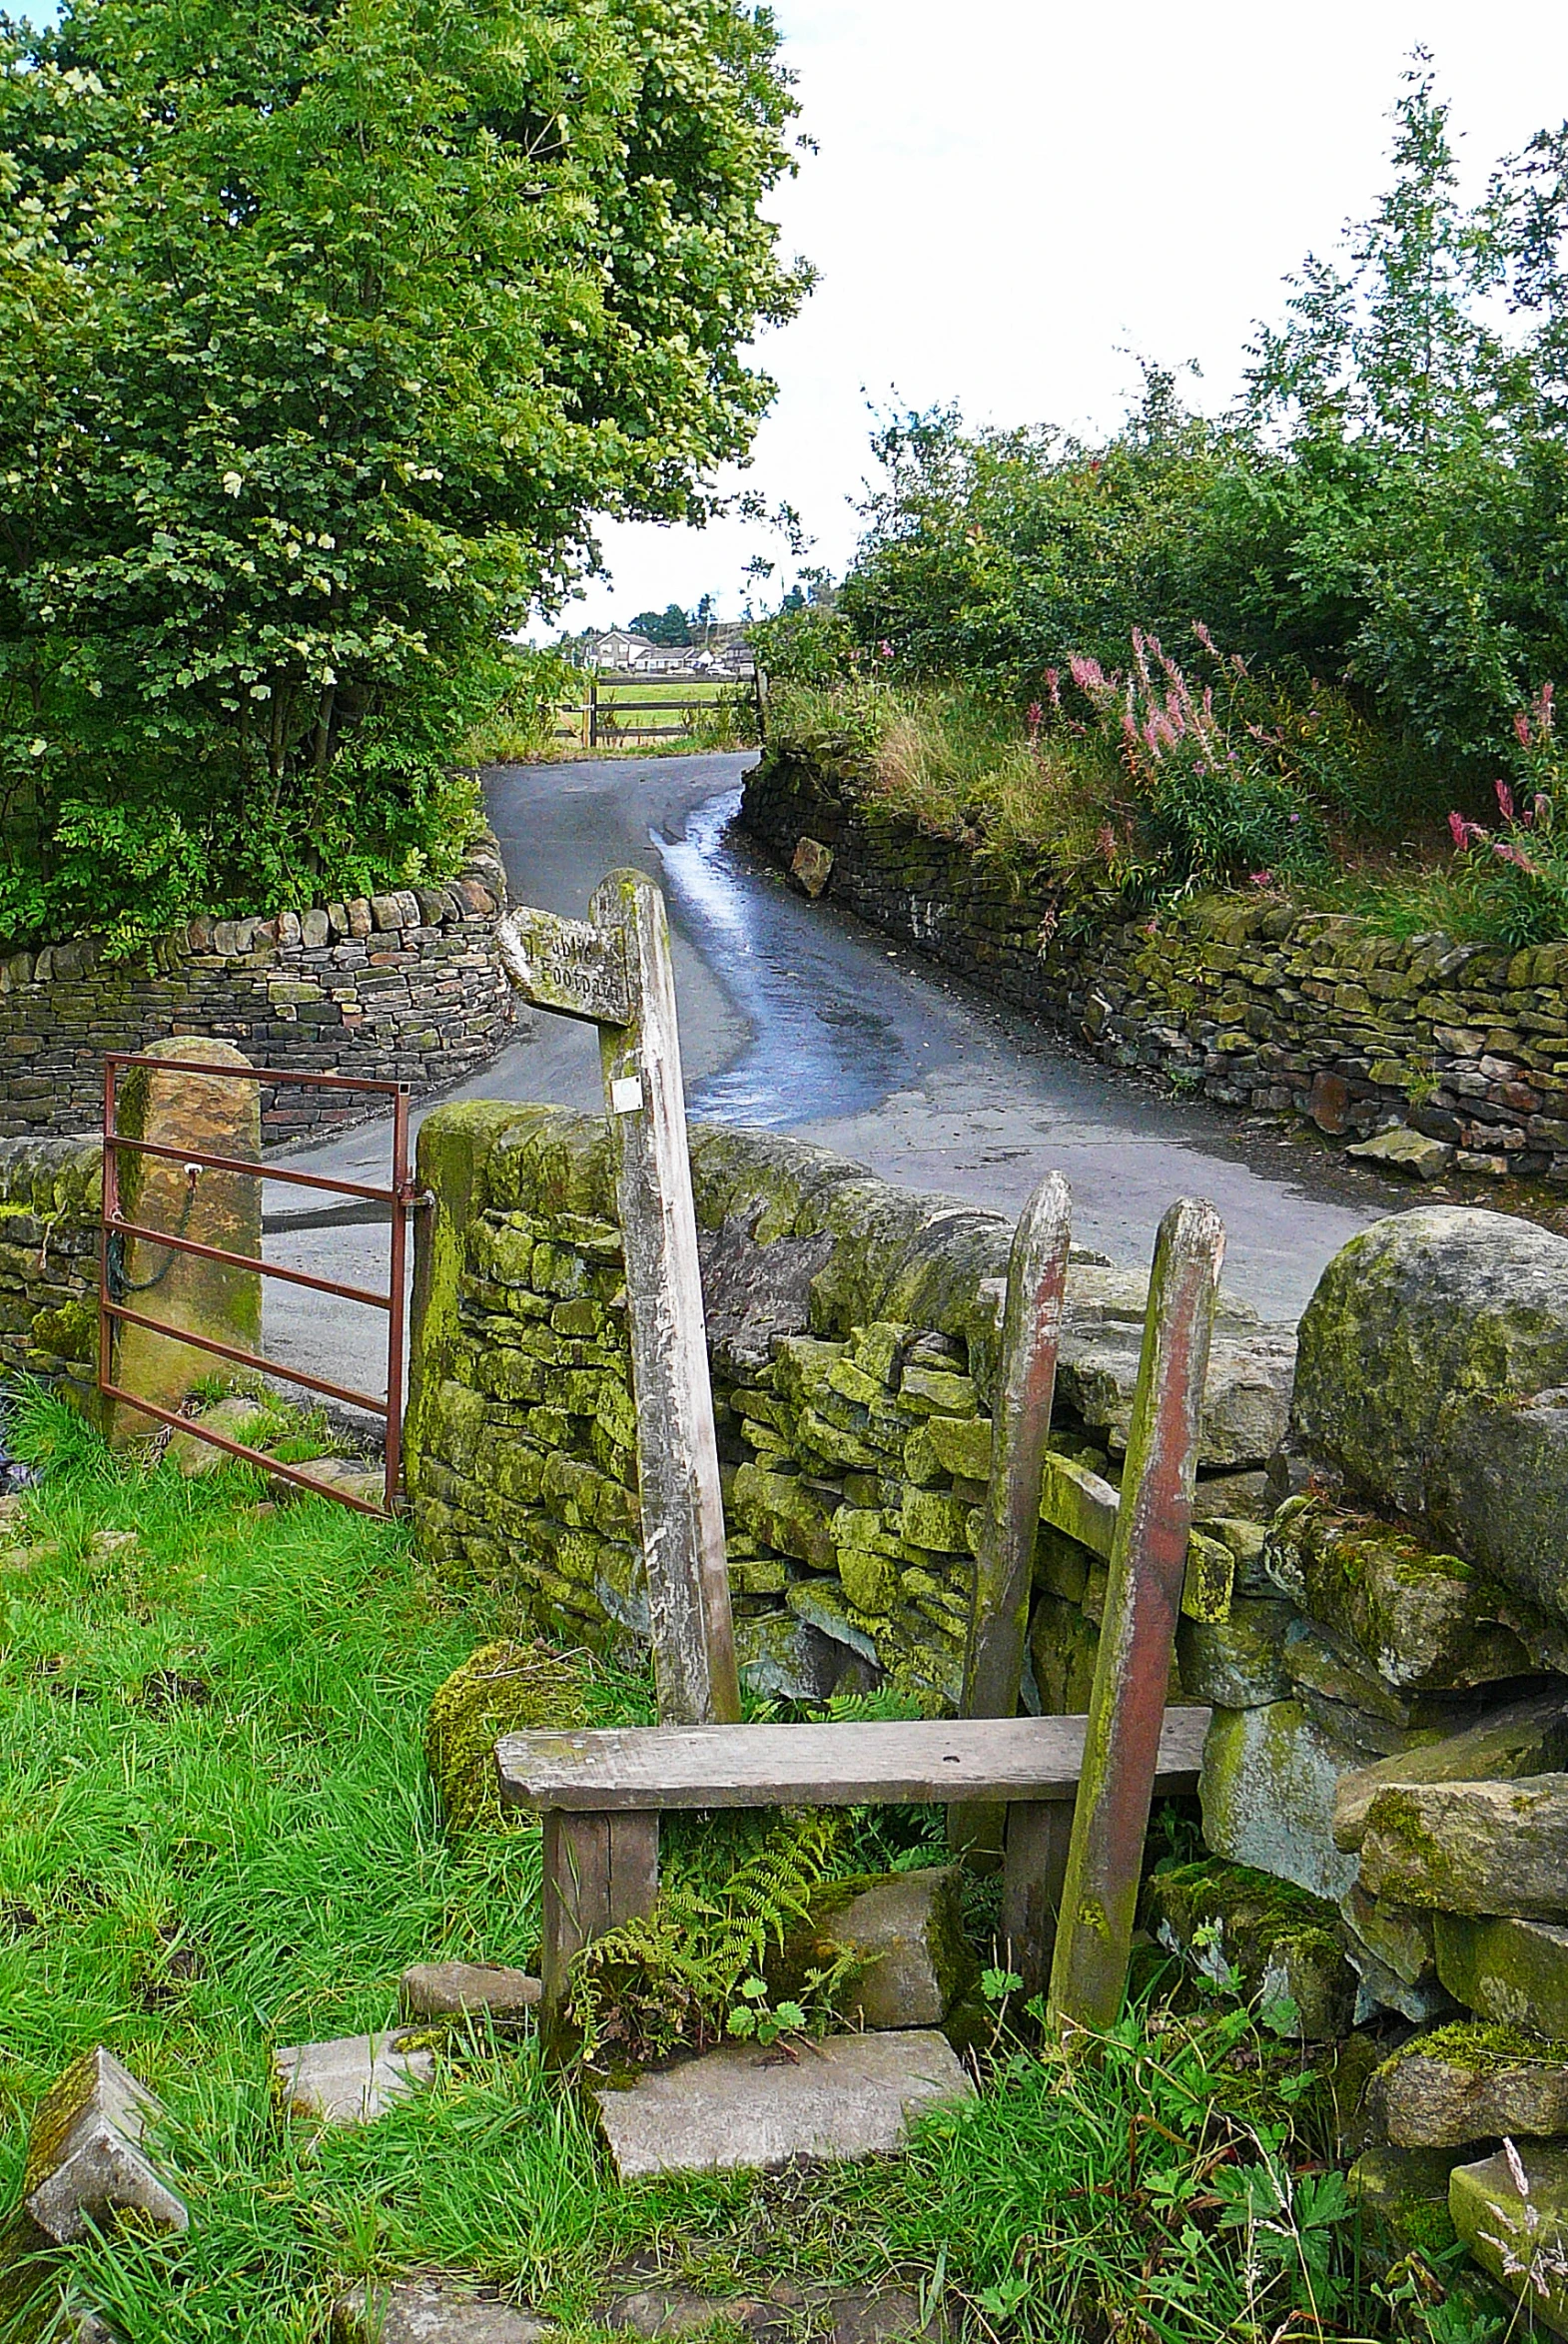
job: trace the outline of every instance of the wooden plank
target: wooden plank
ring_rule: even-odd
[[[497,947],[507,976],[514,989],[535,1006],[598,1025],[626,1026],[632,1012],[622,938],[585,922],[567,920],[530,907],[516,907],[497,926]]]
[[[734,1721],[741,1711],[690,1170],[669,935],[662,896],[640,870],[610,873],[590,905],[597,929],[620,940],[628,988],[628,1017],[599,1035],[623,1243],[637,1439],[642,1542],[659,1713],[663,1722]]]
[[[1041,1512],[1042,1476],[1051,1422],[1071,1234],[1071,1199],[1066,1179],[1052,1172],[1039,1185],[1018,1221],[1010,1252],[987,1498],[982,1517],[965,1663],[963,1709],[969,1717],[1013,1718],[1018,1710],[1030,1604],[1033,1554]]]
[[[1016,1719],[591,1729],[562,1733],[523,1732],[501,1738],[495,1751],[501,1800],[510,1806],[581,1813],[772,1806],[843,1805],[929,1801],[1073,1799],[1082,1767],[1087,1721],[1083,1716]],[[1162,1709],[1157,1705],[1158,1781],[1170,1794],[1194,1789],[1209,1713],[1204,1707]]]
[[[1151,1805],[1163,1764],[1159,1723],[1181,1602],[1203,1390],[1224,1235],[1218,1216],[1208,1204],[1183,1199],[1167,1212],[1159,1231],[1092,1697],[1050,1992],[1050,2016],[1064,2029],[1104,2030],[1115,2022],[1122,2004]]]
[[[1006,1963],[1022,1977],[1022,1993],[1029,1998],[1044,1991],[1048,1983],[1071,1842],[1073,1808],[1066,1801],[1017,1801],[1008,1808],[1001,1922]]]

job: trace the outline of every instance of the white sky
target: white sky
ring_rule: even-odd
[[[1189,395],[1216,407],[1234,391],[1250,322],[1280,312],[1280,278],[1369,209],[1386,179],[1387,119],[1406,54],[1417,41],[1431,49],[1471,185],[1538,128],[1568,117],[1568,8],[1553,0],[1203,0],[1067,8],[1058,0],[775,0],[815,154],[774,201],[786,247],[815,261],[822,281],[799,320],[758,347],[780,391],[745,483],[797,506],[816,545],[806,559],[841,573],[858,533],[851,504],[868,469],[866,396],[919,407],[956,398],[972,422],[1048,421],[1093,431],[1114,426],[1139,378],[1128,352],[1203,370]],[[714,591],[723,616],[740,611],[745,562],[756,551],[795,565],[756,525],[721,524],[704,531],[608,525],[602,537],[613,578],[567,609],[563,624],[601,624]]]

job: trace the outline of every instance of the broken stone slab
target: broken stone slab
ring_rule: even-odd
[[[434,2062],[430,2049],[404,2045],[404,2029],[278,2048],[272,2058],[274,2090],[285,2114],[312,2118],[331,2126],[356,2126],[373,2122],[416,2086],[433,2080]]]
[[[1339,1777],[1364,1765],[1364,1753],[1326,1733],[1296,1701],[1238,1710],[1214,1709],[1206,1738],[1199,1782],[1204,1842],[1214,1854],[1293,1884],[1330,1904],[1339,1905],[1356,1877],[1355,1860],[1336,1849],[1330,1826]]]
[[[1449,2176],[1449,2209],[1455,2230],[1478,2264],[1556,2333],[1568,2333],[1568,2147],[1526,2140],[1514,2145],[1512,2159],[1506,2148],[1472,2163],[1454,2165]],[[1521,2190],[1513,2168],[1515,2161],[1526,2186]]]
[[[1456,2234],[1449,2208],[1449,2175],[1459,2158],[1452,2150],[1399,2148],[1390,2144],[1374,2144],[1360,2154],[1346,2176],[1348,2194],[1361,2211],[1382,2227],[1396,2252],[1394,2258],[1415,2251],[1430,2259],[1439,2259],[1455,2247]]]
[[[1357,1652],[1395,1693],[1452,1691],[1531,1674],[1560,1654],[1561,1634],[1529,1604],[1457,1555],[1435,1552],[1404,1531],[1369,1517],[1342,1512],[1315,1496],[1299,1496],[1283,1504],[1269,1527],[1262,1567],[1275,1587],[1329,1634],[1342,1653]]]
[[[1501,2024],[1529,2028],[1554,2041],[1568,2041],[1568,1926],[1522,1919],[1474,1917],[1438,1912],[1432,1916],[1436,1966],[1442,1982],[1460,2003]]]
[[[1392,1127],[1348,1148],[1345,1153],[1349,1158],[1365,1162],[1379,1168],[1406,1172],[1422,1180],[1438,1179],[1451,1168],[1455,1154],[1453,1146],[1401,1125]]]
[[[1145,1886],[1142,1922],[1160,1944],[1182,1953],[1201,1973],[1223,1986],[1233,1982],[1249,1998],[1277,2011],[1287,2000],[1295,2005],[1295,2019],[1284,2030],[1292,2039],[1334,2042],[1349,2032],[1356,2000],[1357,1978],[1346,1959],[1335,1910],[1299,1889],[1244,1866],[1208,1859],[1154,1873]]]
[[[361,2282],[334,2305],[331,2334],[334,2344],[535,2344],[557,2332],[552,2324],[526,2310],[483,2295],[463,2293],[447,2279],[430,2277],[392,2282]]]
[[[777,2168],[795,2158],[852,2159],[896,2152],[904,2143],[908,2119],[935,2105],[974,2097],[974,2085],[943,2034],[924,2030],[838,2035],[793,2051],[730,2045],[657,2074],[645,2074],[628,2088],[594,2087],[590,2092],[618,2174],[624,2180],[671,2172]]]
[[[767,1971],[775,1999],[797,1993],[810,1969],[829,1967],[843,1951],[853,1953],[865,1965],[845,1997],[849,2013],[865,2026],[879,2031],[939,2026],[976,1978],[979,1965],[963,1932],[960,1866],[945,1866],[834,1884],[812,1895],[805,1925],[789,1933]]]
[[[541,1981],[519,1967],[448,1961],[409,1965],[399,1979],[399,2002],[404,2015],[412,2020],[480,2012],[499,2022],[515,2022],[532,2011],[541,1997]]]
[[[157,2098],[106,2048],[98,2045],[70,2064],[46,2093],[31,2122],[23,2184],[23,2204],[30,2219],[56,2243],[67,2244],[82,2236],[88,2227],[127,2213],[160,2230],[182,2233],[189,2228],[189,2209],[157,2172],[141,2147],[148,2124],[163,2113]]]
[[[1380,2136],[1403,2147],[1456,2147],[1504,2136],[1546,2137],[1568,2130],[1568,2053],[1553,2054],[1548,2044],[1488,2023],[1474,2021],[1447,2026],[1415,2038],[1386,2060],[1374,2076],[1368,2095],[1369,2113]]]
[[[1360,1853],[1360,1882],[1369,1893],[1403,1904],[1446,1912],[1549,1920],[1568,1920],[1568,1774],[1550,1774],[1515,1781],[1397,1785],[1379,1790],[1370,1806]]]
[[[1550,1692],[1505,1705],[1457,1733],[1356,1770],[1341,1778],[1334,1798],[1333,1833],[1336,1846],[1349,1853],[1361,1848],[1372,1801],[1380,1791],[1393,1785],[1449,1781],[1508,1780],[1553,1772],[1568,1764],[1568,1705],[1561,1692]]]

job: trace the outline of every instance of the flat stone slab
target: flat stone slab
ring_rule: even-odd
[[[908,2120],[931,2106],[974,2097],[974,2084],[944,2036],[932,2029],[834,2036],[798,2050],[794,2058],[748,2045],[729,2046],[640,2080],[627,2089],[595,2088],[592,2096],[617,2172],[624,2180],[667,2172],[773,2168],[797,2158],[854,2159],[897,2151],[904,2144]]]
[[[403,1971],[399,1983],[399,2001],[405,2017],[425,2018],[472,2013],[486,2014],[499,2021],[515,2021],[534,2008],[541,1996],[541,1981],[522,1969],[505,1965],[449,1962],[413,1964]]]
[[[284,2112],[311,2117],[333,2126],[353,2126],[372,2122],[417,2085],[431,2081],[435,2064],[428,2048],[403,2048],[403,2033],[395,2031],[279,2048],[272,2054],[275,2084]]]
[[[332,2344],[535,2344],[555,2332],[552,2324],[521,2308],[490,2298],[465,2295],[446,2282],[431,2278],[391,2283],[374,2281],[357,2285],[333,2307]]]

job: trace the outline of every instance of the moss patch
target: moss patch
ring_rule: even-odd
[[[448,1830],[459,1836],[482,1824],[498,1825],[508,1820],[500,1804],[494,1776],[493,1756],[496,1739],[505,1733],[533,1730],[571,1730],[589,1723],[581,1670],[543,1645],[521,1645],[502,1640],[483,1646],[447,1678],[430,1700],[424,1752]]]

